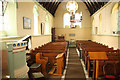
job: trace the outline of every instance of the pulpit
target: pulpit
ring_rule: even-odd
[[[11,78],[27,78],[28,77],[27,73],[29,69],[26,62],[26,55],[25,51],[27,44],[27,43],[25,40],[24,42],[20,42],[10,43],[7,44],[7,50],[8,62],[8,66],[10,77]]]

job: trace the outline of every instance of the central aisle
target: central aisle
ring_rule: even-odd
[[[72,80],[79,79],[85,80],[86,79],[85,76],[83,68],[78,55],[76,51],[76,48],[69,48],[69,52],[68,63],[66,71],[65,80],[70,79],[74,79]]]

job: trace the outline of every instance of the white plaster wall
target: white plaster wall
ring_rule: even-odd
[[[113,3],[109,3],[103,7],[103,8],[97,11],[92,17],[94,18],[95,22],[94,26],[97,27],[98,27],[98,34],[108,34],[106,35],[110,34],[114,34],[111,32],[113,31],[112,28],[113,30],[112,25],[111,15],[113,6],[117,3],[115,2],[111,2]],[[101,25],[102,24],[100,28],[99,25],[100,27],[99,23],[100,25],[99,17],[101,13],[102,19]]]
[[[109,36],[105,35],[107,36],[99,35],[94,35],[93,37],[92,35],[92,40],[97,42],[110,46],[108,47],[113,47],[114,49],[118,49],[118,45],[120,45],[118,43],[119,41],[117,36]]]
[[[92,36],[91,32],[91,28],[80,28],[72,29],[62,28],[58,29],[58,28],[54,31],[56,32],[56,36],[63,35],[65,36],[65,39],[69,41],[70,39],[79,40],[91,40],[92,39],[91,36]],[[69,34],[75,34],[75,36],[69,36]]]
[[[4,16],[4,28],[5,32],[3,34],[6,36],[17,36],[17,28],[16,25],[17,27],[16,22],[17,24],[16,19],[16,3],[14,2],[9,2],[6,9]]]
[[[35,4],[36,6],[36,3],[32,2],[18,2],[17,15],[17,27],[18,35],[21,36],[25,36],[29,34],[29,35],[33,35],[34,33],[34,19],[33,8]],[[46,14],[48,14],[50,23],[49,24],[49,31],[48,31],[50,35],[51,33],[51,28],[53,25],[53,16],[50,15],[49,12],[44,9],[40,6],[37,5],[39,13],[38,20],[38,34],[42,35],[41,34],[41,25],[42,21],[44,24],[46,22],[45,19]],[[31,29],[23,29],[23,17],[26,17],[31,19]]]
[[[51,42],[51,35],[48,35],[44,36],[32,36],[32,43],[31,41],[32,45],[32,49],[34,49],[36,47],[40,46],[49,42]]]
[[[115,34],[113,34],[112,30],[113,32],[112,28],[113,30],[111,23],[112,23],[111,16],[112,9],[113,7],[116,3],[117,2],[113,2],[106,4],[106,5],[95,13],[93,15],[91,19],[95,18],[94,19],[95,23],[94,21],[94,27],[98,27],[98,34],[100,35],[95,34],[97,35],[92,35],[92,40],[94,41],[98,41],[96,42],[102,43],[109,46],[110,47],[114,47],[114,49],[118,49],[119,41],[118,40],[118,36]],[[100,28],[99,27],[99,17],[100,13],[102,16],[102,26]]]

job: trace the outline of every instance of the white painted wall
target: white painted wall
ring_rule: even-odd
[[[17,24],[16,19],[16,3],[14,2],[9,2],[6,9],[4,16],[4,29],[6,31],[2,34],[5,34],[5,36],[17,36],[17,31],[16,22]]]
[[[98,34],[96,34],[92,35],[92,40],[97,42],[102,43],[109,46],[110,47],[114,47],[114,49],[116,49],[120,48],[120,47],[117,46],[119,46],[119,42],[120,40],[118,38],[120,37],[116,34],[113,34],[113,32],[118,26],[117,27],[118,24],[114,22],[112,18],[113,18],[112,15],[112,10],[114,6],[116,3],[117,2],[111,2],[109,3],[108,3],[103,7],[95,13],[93,15],[91,18],[93,20],[94,18],[94,22],[93,25],[94,27],[98,27]],[[101,24],[101,28],[100,26],[100,23],[99,18],[100,14],[102,17]],[[96,29],[93,29],[93,27],[91,28],[94,30]],[[118,22],[117,18],[116,19]],[[117,26],[114,26],[115,25]]]

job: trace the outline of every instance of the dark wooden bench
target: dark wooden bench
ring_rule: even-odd
[[[66,60],[67,51],[68,47],[68,43],[66,42],[52,42],[47,44],[46,44],[42,46],[37,47],[39,48],[35,48],[35,49],[30,51],[31,58],[34,62],[36,60],[35,55],[38,53],[43,53],[41,54],[45,57],[48,57],[48,61],[52,67],[53,65],[56,61],[56,56],[62,53],[64,54],[63,57],[64,68],[65,68]]]

